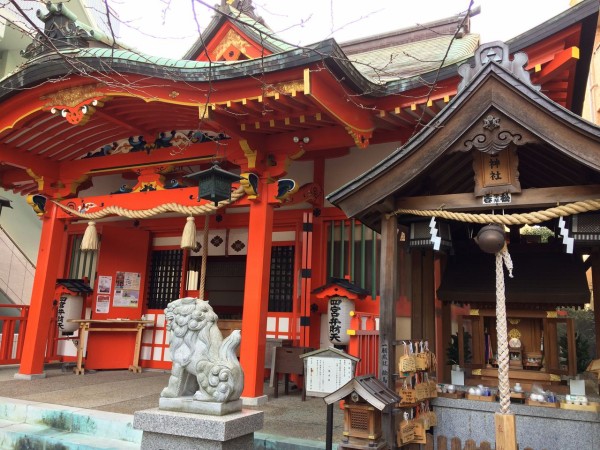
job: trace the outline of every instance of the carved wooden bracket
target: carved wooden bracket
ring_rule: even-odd
[[[369,145],[369,141],[372,136],[372,131],[364,132],[358,131],[350,127],[346,127],[347,131],[353,139],[357,147],[364,149]]]
[[[77,125],[83,125],[90,119],[91,115],[95,112],[95,108],[102,107],[104,101],[108,100],[104,93],[100,92],[96,86],[81,86],[73,88],[67,89],[45,96],[40,99],[46,100],[43,110],[49,111],[53,114],[59,114],[67,120],[70,124]]]
[[[519,179],[517,146],[533,142],[539,142],[539,139],[523,127],[498,111],[491,109],[481,121],[471,127],[463,136],[461,146],[452,150],[451,152],[472,152],[475,183],[474,194],[479,197],[490,194],[497,195],[507,193],[518,193],[522,191]]]

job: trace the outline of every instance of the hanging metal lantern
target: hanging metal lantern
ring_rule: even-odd
[[[226,200],[230,200],[231,196],[231,186],[233,182],[239,181],[241,177],[235,174],[226,171],[220,168],[216,161],[211,168],[188,175],[185,177],[197,181],[199,186],[198,201],[204,199],[212,201],[217,206],[220,201]]]
[[[501,225],[495,224],[490,224],[481,228],[476,237],[475,241],[483,252],[495,254],[504,248],[505,240],[505,236],[504,229]]]

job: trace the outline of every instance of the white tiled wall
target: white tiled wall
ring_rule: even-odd
[[[14,304],[30,304],[30,301],[35,271],[35,267],[27,260],[18,247],[17,248],[4,231],[0,227],[0,288]]]

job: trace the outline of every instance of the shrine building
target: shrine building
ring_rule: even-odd
[[[427,340],[438,357],[438,380],[448,376],[445,352],[454,328],[471,330],[473,357],[461,361],[480,377],[494,376],[486,345],[495,323],[487,312],[493,300],[486,284],[476,296],[474,286],[485,283],[487,262],[470,244],[482,225],[438,219],[442,246],[433,248],[428,218],[397,211],[414,210],[508,214],[541,210],[598,196],[598,129],[581,118],[598,16],[598,1],[587,0],[508,42],[480,48],[479,36],[471,32],[468,14],[341,44],[332,39],[297,48],[279,40],[246,0],[223,2],[212,21],[182,60],[145,56],[119,46],[101,32],[82,26],[63,4],[40,13],[46,29],[25,49],[26,63],[0,81],[0,186],[23,196],[37,212],[43,225],[32,297],[21,351],[19,375],[24,378],[43,376],[45,361],[77,361],[79,323],[138,323],[142,339],[136,344],[135,333],[89,332],[82,362],[85,369],[110,369],[135,367],[169,369],[171,365],[164,313],[168,302],[187,295],[208,298],[223,330],[241,328],[240,360],[245,374],[244,398],[261,398],[264,393],[265,353],[272,340],[315,349],[337,344],[363,360],[362,374],[377,372],[388,382],[396,360],[393,349],[400,339]],[[580,306],[590,301],[580,282],[588,267],[596,268],[600,231],[588,238],[587,227],[598,229],[597,212],[567,218],[575,236],[574,253],[564,253],[560,245],[525,244],[516,225],[510,228],[510,242],[524,253],[522,266],[514,249],[516,267],[542,263],[547,277],[516,287],[514,320],[524,346],[523,362],[535,364],[542,335],[549,343],[566,321],[555,312],[558,306]],[[223,197],[208,197],[201,180],[211,169],[234,175]],[[547,375],[573,372],[551,355]],[[494,181],[486,179],[491,156],[501,155]],[[476,277],[460,269],[464,255],[471,255]],[[378,330],[378,340],[360,348],[357,340]],[[574,280],[555,290],[549,282],[558,275]],[[331,297],[345,309],[331,318]],[[378,360],[379,344],[389,349],[389,359]],[[559,222],[553,218],[540,223],[556,230]],[[202,277],[202,254],[206,255],[206,277]],[[596,254],[584,263],[581,254]]]

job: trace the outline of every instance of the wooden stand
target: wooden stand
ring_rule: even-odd
[[[75,374],[80,375],[84,374],[85,370],[83,367],[83,355],[85,343],[89,332],[93,331],[114,332],[137,332],[136,337],[133,361],[127,370],[137,373],[141,373],[142,369],[139,365],[139,357],[141,342],[142,332],[146,325],[154,324],[154,321],[140,320],[127,320],[109,319],[105,320],[77,319],[68,322],[79,323],[79,343],[77,351],[77,365],[73,370]],[[116,325],[112,327],[96,327],[92,325],[111,325]],[[135,327],[127,327],[115,326],[118,325],[135,325]]]
[[[275,362],[273,370],[275,374],[274,387],[274,397],[278,398],[279,389],[278,384],[278,378],[279,374],[284,374],[284,383],[285,394],[288,395],[289,391],[288,386],[290,373],[300,376],[304,376],[304,364],[300,356],[301,355],[308,352],[313,349],[302,347],[275,347]],[[303,382],[302,395],[302,401],[305,401],[306,397],[306,390]]]
[[[506,414],[496,413],[495,416],[496,449],[497,450],[517,450],[516,425],[515,416],[512,414]]]
[[[522,351],[522,347],[509,347],[509,369],[523,369]]]

